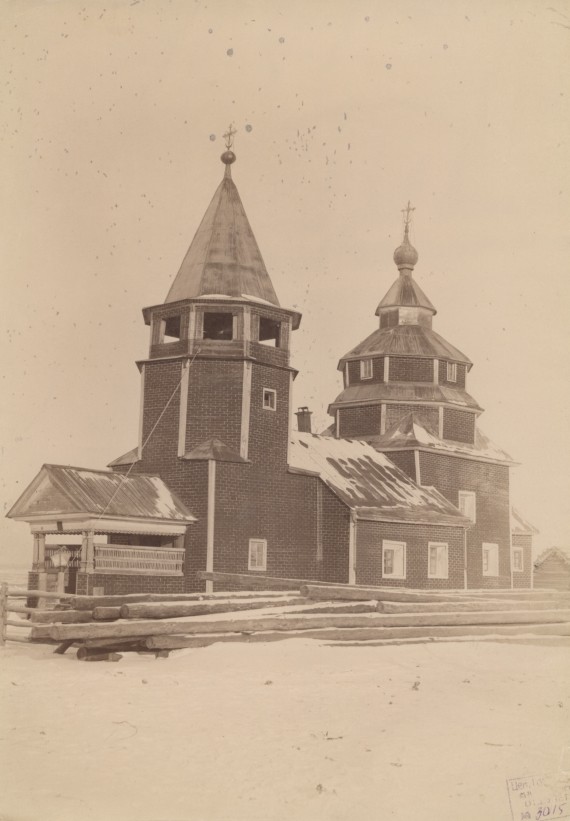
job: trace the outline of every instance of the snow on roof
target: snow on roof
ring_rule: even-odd
[[[319,436],[314,434],[294,432],[291,437],[290,467],[295,470],[317,474],[337,496],[361,518],[370,518],[385,521],[404,521],[467,526],[468,520],[435,489],[418,486],[386,457],[364,442],[360,441]]]
[[[9,518],[32,516],[40,514],[88,513],[94,515],[113,517],[146,518],[173,521],[195,521],[194,517],[186,507],[169,489],[160,477],[152,475],[140,475],[126,476],[120,473],[57,465],[44,465],[36,477],[8,514]]]
[[[475,457],[484,460],[514,464],[508,453],[501,449],[476,427],[475,440],[473,446],[465,443],[441,439],[427,429],[417,412],[410,412],[382,436],[362,437],[375,448],[381,451],[387,451],[411,448],[428,448],[455,454]]]

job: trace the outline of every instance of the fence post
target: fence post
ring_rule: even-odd
[[[4,646],[6,641],[7,614],[8,587],[7,583],[0,583],[0,646]]]

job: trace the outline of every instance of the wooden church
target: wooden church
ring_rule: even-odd
[[[309,409],[297,411],[297,430],[293,430],[291,342],[301,319],[299,313],[280,305],[230,172],[236,158],[229,143],[222,157],[223,176],[164,302],[142,310],[151,335],[148,354],[136,364],[142,377],[138,445],[102,470],[45,464],[7,516],[29,523],[35,544],[29,587],[81,593],[178,592],[204,589],[198,571],[220,571],[354,584],[441,588],[532,586],[531,547],[512,553],[509,485],[510,458],[478,430],[479,405],[465,387],[471,361],[432,329],[435,308],[412,276],[419,255],[408,241],[409,209],[403,242],[393,255],[400,274],[378,306],[379,327],[339,360],[345,386],[328,410],[335,421],[321,436],[311,433]]]

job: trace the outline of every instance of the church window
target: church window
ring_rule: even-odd
[[[475,492],[469,491],[463,491],[459,490],[459,502],[458,506],[461,513],[472,521],[476,522],[476,496]]]
[[[373,360],[369,359],[360,361],[360,375],[361,379],[368,379],[372,378],[373,374]]]
[[[264,317],[261,317],[259,321],[259,341],[263,344],[276,347],[280,347],[281,323],[277,321]]]
[[[263,408],[275,411],[276,409],[276,391],[272,389],[264,388],[263,391],[263,398],[262,402]]]
[[[203,319],[203,338],[206,340],[212,340],[225,341],[233,339],[234,323],[232,313],[226,312],[213,312],[205,311]]]
[[[513,550],[513,570],[518,572],[523,571],[524,567],[523,556],[523,548],[519,547],[515,547]]]
[[[251,571],[265,571],[267,563],[267,541],[258,539],[249,539],[249,554],[248,569]]]
[[[385,578],[406,579],[406,543],[384,540],[382,548],[382,576]]]
[[[448,578],[448,544],[444,543],[428,542],[428,578],[440,579],[444,579]]]
[[[482,543],[482,572],[483,576],[499,576],[498,548],[498,544],[488,543]]]
[[[457,382],[457,364],[452,362],[447,362],[447,382]]]

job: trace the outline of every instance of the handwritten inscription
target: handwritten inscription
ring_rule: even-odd
[[[543,821],[552,819],[557,820],[570,818],[570,780],[559,776],[533,776],[507,780],[507,788],[513,821]]]

